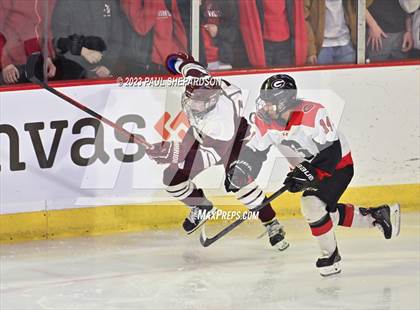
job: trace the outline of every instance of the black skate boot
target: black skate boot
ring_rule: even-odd
[[[280,224],[277,219],[275,219],[270,222],[265,224],[264,224],[267,230],[267,231],[269,238],[270,244],[274,247],[280,251],[282,251],[288,248],[289,247],[289,243],[284,239],[285,233],[282,226]]]
[[[326,277],[327,276],[333,275],[341,272],[341,267],[340,265],[341,257],[339,254],[337,246],[333,253],[329,256],[324,256],[318,259],[316,263],[316,267],[317,267],[321,275],[322,276]]]
[[[385,238],[388,239],[398,236],[400,229],[400,208],[399,204],[392,204],[390,205],[384,205],[374,208],[369,208],[361,211],[363,215],[365,213],[370,215],[376,220],[372,223],[379,229],[383,232]]]
[[[191,234],[207,221],[213,214],[215,211],[215,209],[211,203],[207,205],[195,206],[190,206],[191,210],[189,214],[185,219],[183,223],[183,227],[187,234]]]

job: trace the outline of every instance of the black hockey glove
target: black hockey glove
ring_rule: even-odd
[[[247,162],[242,160],[237,160],[232,162],[226,172],[225,182],[224,184],[227,192],[234,192],[234,193],[238,191],[242,188],[249,184],[254,180],[252,176],[253,173],[251,165]]]
[[[315,186],[317,183],[317,176],[315,168],[308,162],[304,161],[296,166],[292,171],[288,173],[286,178],[283,184],[287,187],[288,191],[294,193],[298,192],[303,191],[309,187]]]
[[[267,151],[255,151],[248,147],[244,147],[241,152],[238,159],[232,162],[226,171],[225,188],[227,192],[236,192],[240,189],[244,187],[254,181],[257,177],[261,169],[263,163],[267,158]]]
[[[180,145],[178,142],[170,141],[164,141],[157,143],[153,144],[153,147],[149,149],[146,149],[146,153],[149,157],[151,159],[155,161],[159,164],[167,164],[169,163],[174,164],[178,163],[179,159]]]

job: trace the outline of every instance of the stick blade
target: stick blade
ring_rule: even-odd
[[[40,52],[35,52],[28,57],[25,67],[25,74],[27,79],[33,82],[38,82],[43,80],[42,74],[43,70],[43,58]],[[41,76],[38,75],[41,74]]]
[[[200,235],[200,239],[199,237],[200,242],[203,247],[207,247],[213,242],[209,242],[209,240],[206,235],[205,230],[205,225],[203,225]]]

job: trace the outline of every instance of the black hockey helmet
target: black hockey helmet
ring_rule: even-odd
[[[193,118],[196,120],[201,119],[209,112],[214,109],[220,97],[221,91],[220,81],[217,80],[208,76],[201,78],[196,78],[192,79],[186,87],[183,95],[182,102],[182,108],[189,118]]]
[[[297,105],[297,87],[295,81],[291,76],[284,74],[278,74],[273,76],[272,76],[264,81],[260,89],[260,94],[256,101],[257,109],[257,114],[265,119],[270,118],[272,119],[274,114],[276,118],[284,111]],[[276,113],[273,114],[267,113],[269,108]]]

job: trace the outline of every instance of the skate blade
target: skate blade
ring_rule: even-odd
[[[396,237],[399,235],[400,231],[401,218],[400,205],[397,203],[389,205],[390,211],[390,218],[392,226],[392,233],[391,238]]]
[[[340,262],[337,262],[332,265],[333,266],[319,267],[318,269],[320,273],[321,276],[326,277],[336,274],[341,273],[341,267]]]
[[[276,248],[279,251],[283,251],[287,249],[290,245],[286,240],[283,240],[279,242],[272,247]]]
[[[214,206],[213,209],[208,212],[206,218],[198,224],[195,228],[190,231],[187,232],[187,235],[189,235],[191,234],[201,227],[204,223],[208,221],[216,211],[217,210]]]

